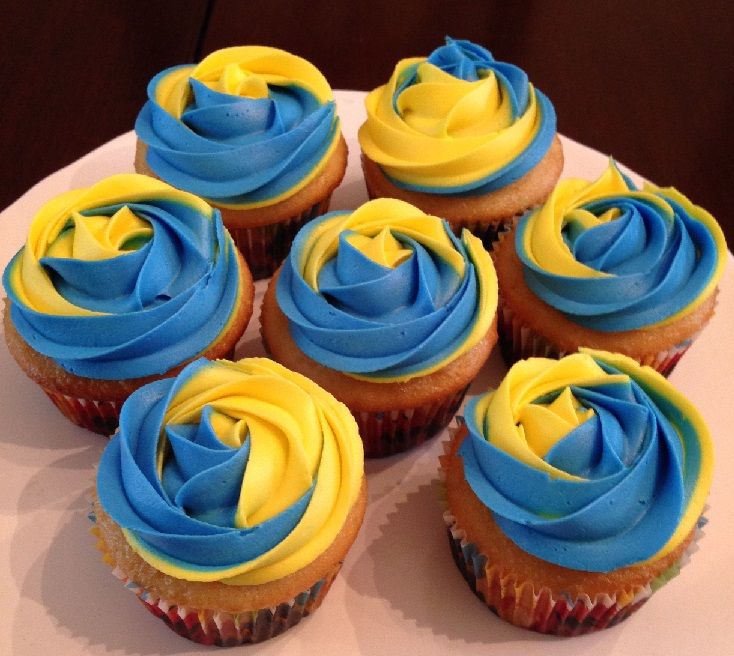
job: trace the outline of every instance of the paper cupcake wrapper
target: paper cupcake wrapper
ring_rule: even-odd
[[[320,606],[341,566],[339,566],[325,577],[293,598],[271,607],[233,614],[227,612],[208,609],[200,609],[172,604],[143,588],[130,579],[118,568],[113,569],[113,573],[127,589],[134,593],[149,612],[165,622],[174,632],[192,641],[206,645],[229,646],[261,642],[278,635],[300,622],[302,618],[313,613]]]
[[[231,646],[260,642],[278,635],[300,622],[302,618],[315,612],[321,604],[341,566],[341,561],[323,578],[293,598],[271,607],[234,613],[211,609],[201,609],[173,604],[139,585],[113,563],[98,527],[94,526],[90,531],[97,539],[97,547],[106,563],[111,566],[113,575],[120,580],[126,589],[132,592],[149,612],[167,624],[170,629],[185,638],[204,645]],[[92,505],[87,517],[96,525],[96,516]]]
[[[229,232],[248,265],[254,280],[270,277],[289,253],[292,242],[300,228],[311,220],[327,212],[330,201],[330,195],[305,211],[288,219],[267,225],[247,228],[235,228],[227,226]]]
[[[498,617],[514,625],[541,633],[563,636],[572,636],[586,634],[616,625],[636,611],[660,588],[676,576],[698,548],[697,542],[707,521],[703,515],[699,519],[692,542],[679,560],[647,584],[628,591],[613,594],[579,595],[575,598],[565,594],[554,594],[548,587],[538,587],[531,581],[521,580],[507,571],[498,563],[491,563],[475,544],[468,540],[465,530],[459,526],[455,518],[447,508],[443,515],[453,559],[470,588]],[[444,452],[449,453],[450,439],[444,443]],[[442,482],[446,475],[442,465],[439,471]]]
[[[486,250],[492,252],[495,243],[511,232],[516,224],[524,215],[540,206],[541,205],[535,205],[524,209],[510,216],[495,220],[489,223],[478,220],[448,220],[456,236],[460,236],[462,229],[466,228],[474,235],[480,238]]]
[[[124,399],[120,400],[95,399],[74,395],[66,394],[41,386],[42,390],[65,417],[75,424],[96,433],[106,436],[112,435],[118,427],[120,414]],[[234,347],[223,357],[233,360],[235,352]]]
[[[118,425],[122,402],[117,401],[101,400],[73,396],[57,392],[46,388],[41,388],[63,415],[75,424],[96,433],[107,436],[114,433]]]
[[[500,347],[504,358],[508,366],[519,360],[534,357],[560,358],[572,352],[551,342],[521,321],[510,307],[504,304],[500,298],[498,313],[498,327]],[[652,367],[666,377],[670,375],[681,358],[698,336],[700,330],[690,338],[668,349],[639,356],[631,356],[641,364]]]
[[[381,412],[372,412],[350,409],[358,424],[359,432],[364,444],[365,457],[376,458],[389,456],[409,450],[439,433],[448,425],[460,406],[469,386],[458,392],[438,401],[414,407]]]
[[[491,251],[495,242],[497,242],[502,234],[511,230],[516,222],[527,212],[540,206],[536,205],[524,209],[511,216],[494,219],[487,221],[467,219],[447,219],[449,222],[454,233],[458,236],[460,236],[462,229],[466,228],[474,235],[480,238],[486,250]],[[368,181],[365,178],[365,184],[368,196],[370,200],[380,197],[375,191]]]

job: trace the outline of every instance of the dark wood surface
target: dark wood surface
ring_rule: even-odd
[[[185,2],[135,1],[35,0],[5,4],[0,23],[0,65],[3,96],[0,131],[0,207],[5,207],[37,181],[113,137],[132,128],[150,77],[167,66],[196,61],[216,48],[252,43],[280,46],[310,60],[322,70],[334,88],[370,89],[386,81],[398,58],[428,54],[446,35],[471,39],[488,47],[497,58],[519,64],[554,103],[561,133],[611,155],[658,184],[674,186],[717,216],[734,245],[734,221],[728,209],[733,175],[734,131],[730,126],[734,110],[734,7],[727,1],[679,2],[667,0],[590,2],[540,1],[439,2],[432,0],[349,2],[294,0],[189,0]]]

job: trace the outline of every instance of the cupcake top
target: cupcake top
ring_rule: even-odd
[[[388,83],[372,91],[366,99],[367,120],[359,130],[359,141],[365,155],[380,166],[385,174],[395,185],[408,190],[431,193],[480,195],[502,188],[519,179],[539,163],[549,149],[556,133],[556,116],[551,102],[529,83],[527,75],[517,66],[495,60],[487,49],[468,41],[447,38],[445,45],[438,48],[427,58],[408,58],[398,63]]]
[[[215,51],[197,65],[182,65],[167,69],[155,76],[148,85],[148,99],[137,118],[135,129],[139,139],[147,145],[147,163],[157,176],[177,187],[204,197],[222,207],[246,209],[272,205],[296,193],[317,176],[338,144],[340,131],[331,89],[322,74],[309,62],[279,49],[259,46],[241,46]]]
[[[473,398],[464,411],[468,433],[458,452],[463,457],[465,478],[478,498],[491,511],[501,530],[523,550],[546,561],[576,570],[604,572],[662,557],[674,550],[690,534],[703,510],[712,479],[713,454],[709,431],[696,409],[661,375],[623,355],[584,349],[559,361],[537,357],[515,363],[495,392]]]
[[[66,192],[44,205],[33,219],[25,245],[6,267],[2,281],[10,300],[13,325],[28,345],[74,375],[90,378],[114,380],[161,374],[204,351],[224,331],[233,317],[240,289],[240,265],[232,240],[223,228],[220,215],[201,199],[146,176],[127,174],[112,176],[88,188]]]
[[[289,321],[291,335],[300,349],[312,359],[332,369],[375,382],[392,382],[432,373],[469,350],[483,338],[493,322],[497,305],[497,280],[491,258],[478,239],[465,230],[460,240],[455,237],[445,221],[427,214],[405,202],[393,199],[376,199],[351,212],[333,212],[308,223],[296,237],[290,254],[283,264],[275,291],[278,305]]]
[[[648,184],[640,191],[611,161],[607,170],[594,182],[577,179],[562,180],[541,208],[528,214],[520,221],[515,234],[516,251],[522,263],[526,284],[542,300],[581,326],[604,332],[623,331],[665,325],[692,311],[713,293],[723,272],[727,251],[723,232],[713,217],[672,188],[661,188]]]
[[[177,378],[157,381],[136,391],[123,406],[119,430],[102,454],[97,480],[97,492],[102,508],[121,528],[134,552],[159,571],[183,580],[243,585],[253,585],[279,579],[309,564],[332,544],[359,494],[363,476],[363,452],[356,424],[346,407],[308,379],[264,358],[253,358],[236,362],[199,360],[187,366]]]

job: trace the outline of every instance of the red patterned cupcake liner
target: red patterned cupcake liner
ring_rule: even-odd
[[[204,645],[231,646],[261,642],[278,635],[300,622],[302,618],[313,613],[320,606],[340,568],[341,563],[325,577],[293,598],[271,607],[233,614],[227,612],[208,609],[198,609],[172,604],[144,589],[131,580],[118,567],[113,570],[114,575],[123,582],[126,588],[133,592],[149,612],[165,622],[173,631],[185,638]]]
[[[62,413],[66,417],[75,424],[99,434],[108,436],[114,433],[118,425],[122,402],[105,400],[99,400],[73,396],[50,390],[46,388],[41,388]]]
[[[297,233],[307,222],[327,212],[330,201],[329,196],[300,214],[282,221],[266,225],[246,228],[236,228],[228,226],[228,230],[248,265],[254,280],[270,277],[275,271],[290,251],[291,244]]]
[[[447,426],[458,410],[469,386],[439,401],[409,408],[380,412],[357,411],[350,409],[358,424],[359,432],[364,444],[365,457],[376,458],[389,456],[409,450],[437,434]]]
[[[499,240],[501,235],[511,230],[515,224],[525,213],[540,206],[536,205],[525,209],[511,216],[489,221],[464,219],[448,219],[452,229],[456,236],[460,236],[462,229],[466,228],[470,232],[474,235],[480,238],[486,250],[492,252],[493,244]],[[370,200],[380,197],[371,186],[369,182],[365,179],[365,184],[368,196]]]
[[[570,352],[560,348],[526,325],[518,318],[511,308],[504,304],[500,298],[498,313],[498,323],[499,341],[502,354],[508,366],[519,360],[534,357],[562,358]],[[700,332],[700,330],[690,338],[668,349],[638,357],[632,355],[640,364],[650,366],[666,377],[670,375],[680,359],[689,348]]]

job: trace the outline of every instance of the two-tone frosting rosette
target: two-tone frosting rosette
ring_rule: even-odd
[[[362,446],[355,423],[347,408],[310,380],[262,357],[236,362],[199,360],[186,367],[177,378],[157,381],[134,393],[123,406],[120,428],[104,452],[98,470],[95,512],[99,545],[118,577],[134,590],[147,609],[167,622],[176,632],[200,643],[226,645],[260,641],[287,629],[320,605],[361,525],[366,500]]]
[[[187,362],[203,354],[224,357],[232,352],[251,315],[253,291],[251,276],[223,226],[218,212],[200,199],[149,177],[133,174],[112,176],[88,188],[67,192],[45,204],[34,218],[25,245],[9,263],[2,278],[8,297],[5,315],[5,336],[11,353],[26,374],[38,383],[60,410],[75,423],[104,434],[116,428],[120,406],[130,393],[153,378],[174,374]]]
[[[496,391],[472,399],[465,409],[465,424],[456,432],[442,461],[448,500],[447,524],[455,558],[471,586],[503,619],[537,631],[562,634],[584,633],[616,624],[635,610],[657,589],[678,572],[679,564],[700,520],[711,483],[713,454],[709,431],[696,409],[657,372],[619,354],[589,350],[557,360],[533,358],[515,363]]]
[[[443,428],[461,403],[465,390],[487,358],[495,341],[496,279],[491,259],[479,240],[466,231],[459,240],[444,221],[397,199],[376,199],[351,212],[332,212],[312,222],[298,234],[291,252],[265,295],[262,314],[263,336],[268,349],[278,361],[313,378],[345,403],[356,416],[368,455],[385,455],[406,449]]]
[[[303,222],[326,211],[331,193],[342,179],[346,165],[346,149],[331,89],[322,74],[311,63],[282,50],[260,46],[241,46],[215,51],[196,65],[177,66],[162,71],[148,83],[148,100],[138,116],[135,127],[138,138],[136,170],[159,177],[174,186],[199,195],[222,210],[223,219],[257,278],[269,276],[287,252],[293,236]]]
[[[723,232],[713,217],[674,189],[648,185],[639,190],[611,161],[607,170],[594,183],[576,179],[563,180],[541,208],[524,216],[513,235],[501,241],[496,257],[501,297],[501,334],[509,356],[515,358],[536,355],[563,355],[585,345],[623,353],[668,374],[713,314],[718,283],[723,272],[727,252]]]
[[[466,227],[489,243],[520,213],[544,200],[560,175],[563,164],[562,149],[556,133],[556,114],[548,98],[529,83],[527,74],[515,65],[495,60],[488,50],[472,42],[447,38],[445,43],[426,58],[409,58],[399,62],[387,84],[372,91],[366,99],[367,118],[359,133],[366,183],[371,197],[383,196],[401,198],[432,214],[447,218],[456,232]]]

